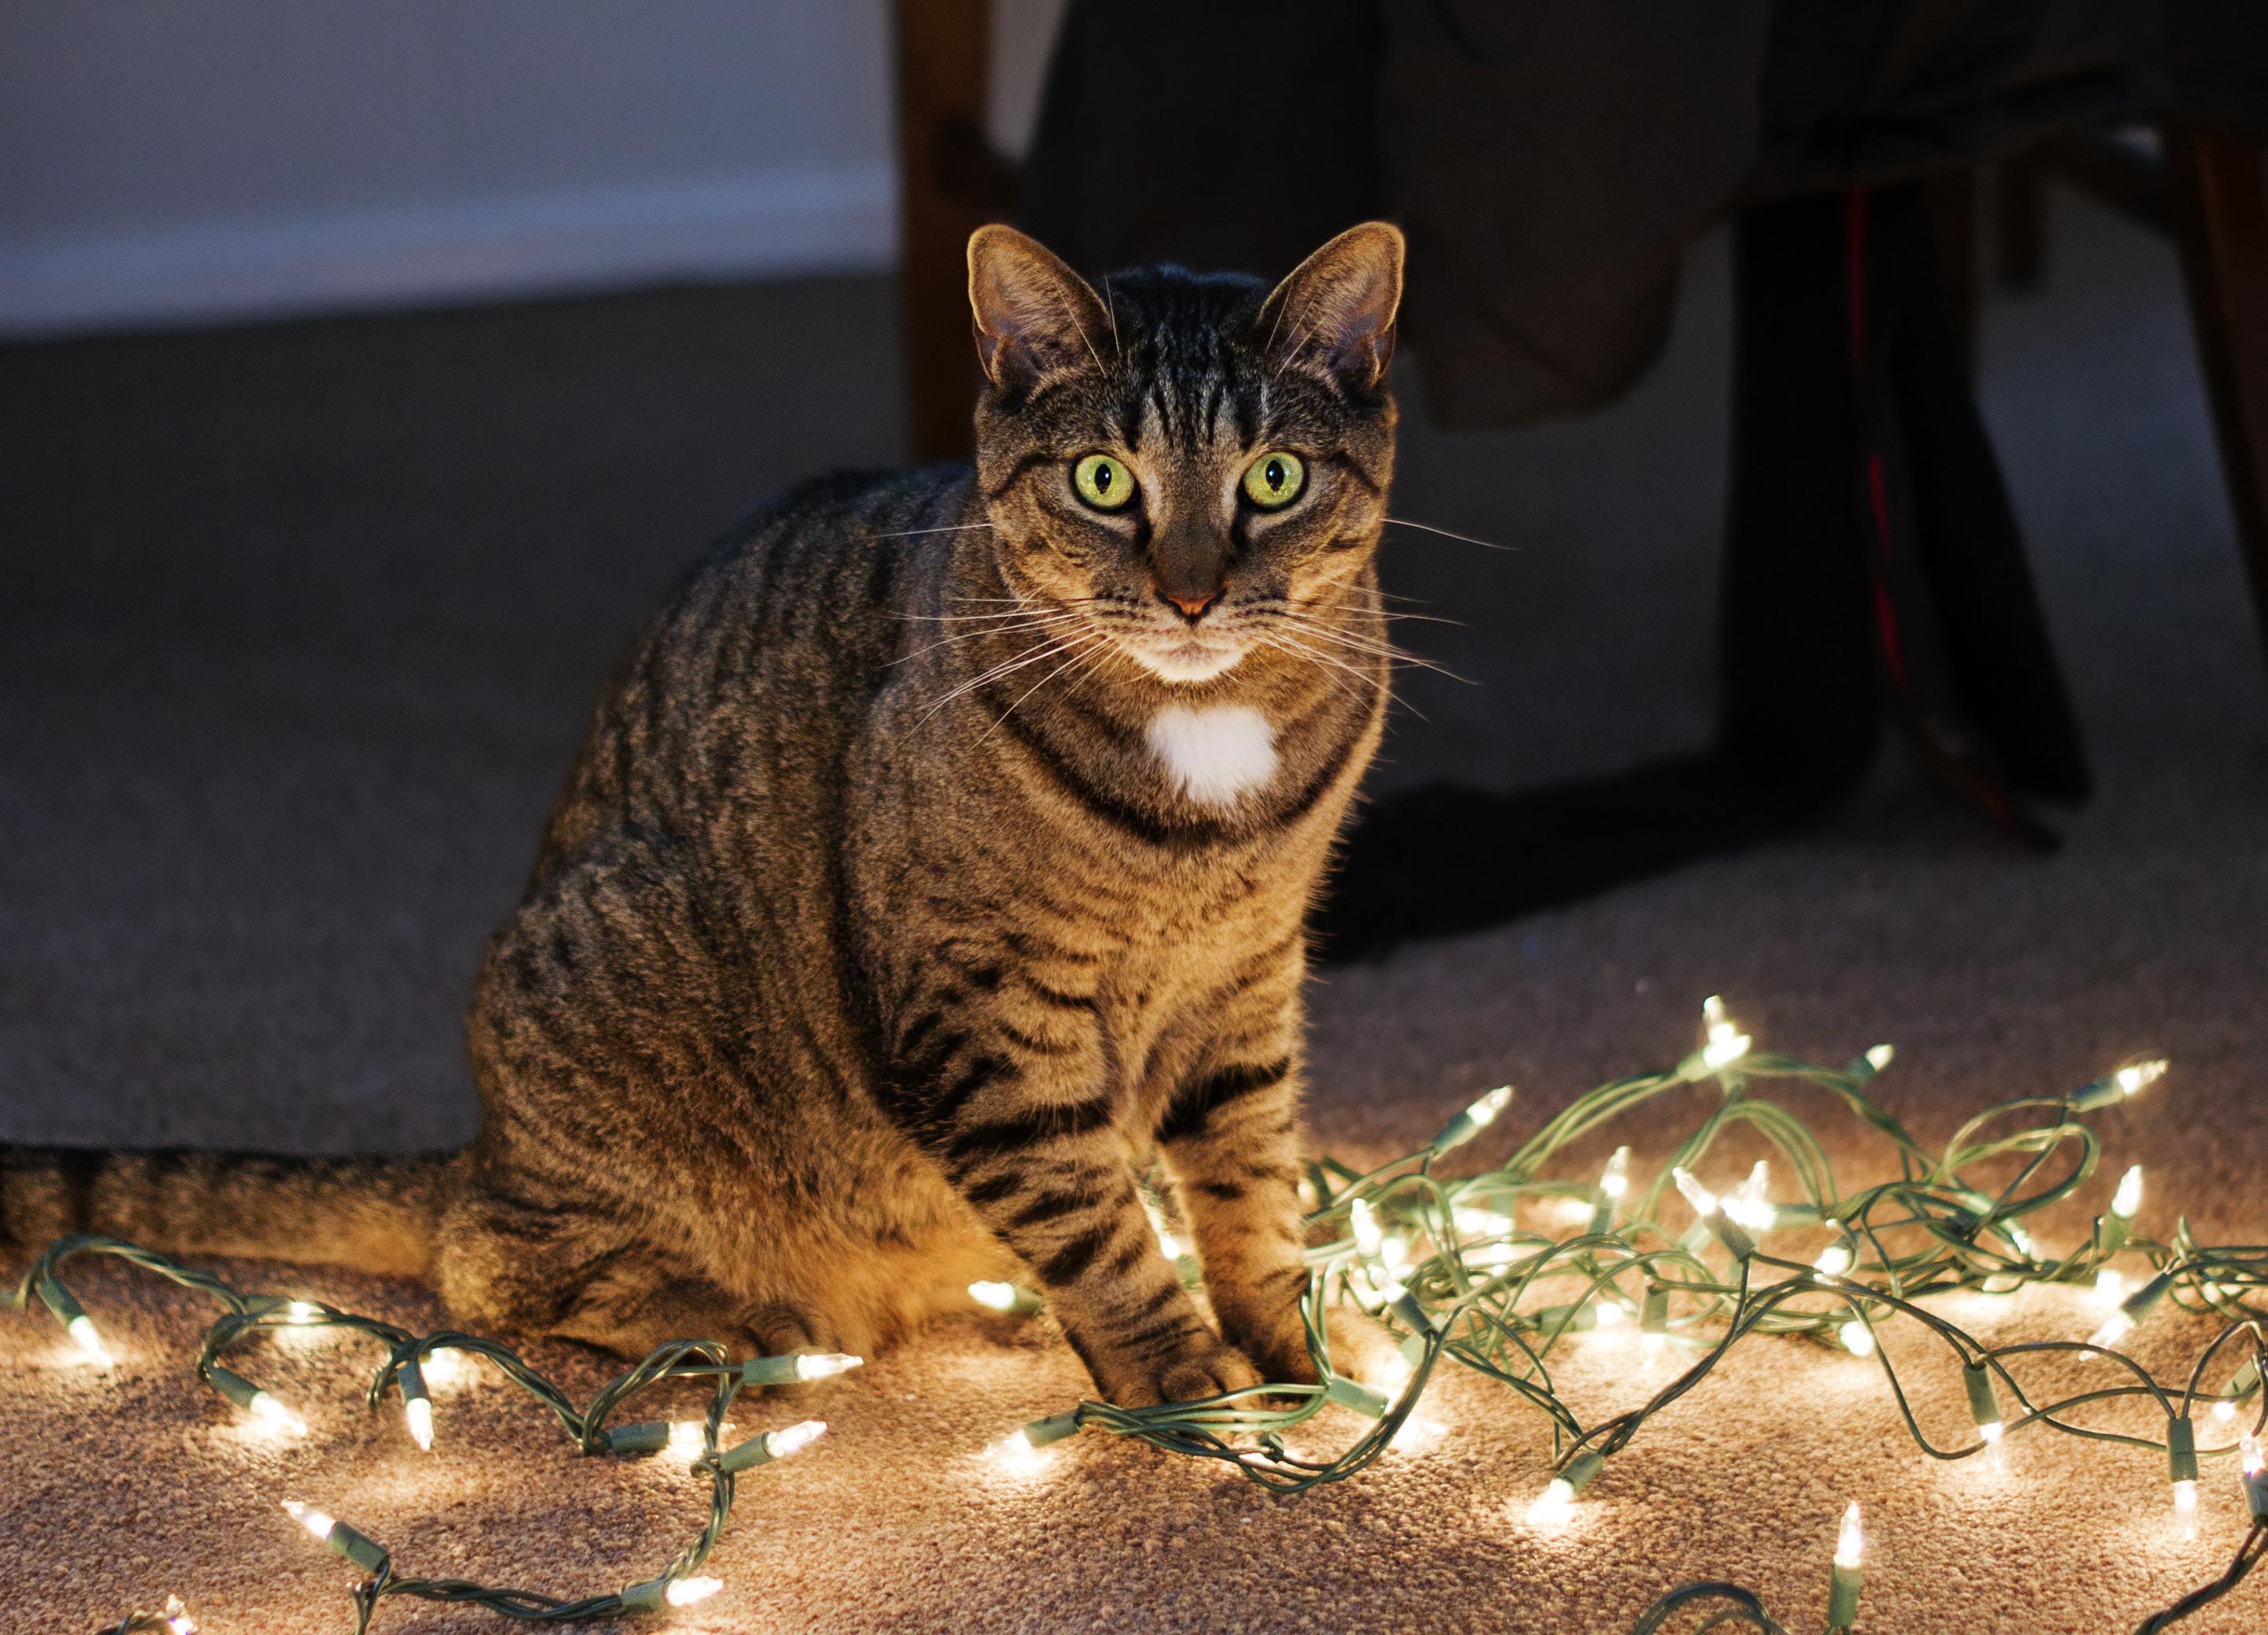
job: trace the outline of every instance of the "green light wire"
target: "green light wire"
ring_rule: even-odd
[[[1327,1458],[1293,1455],[1284,1439],[1335,1400],[1330,1386],[1269,1384],[1199,1401],[1131,1410],[1091,1401],[1027,1428],[1031,1447],[1089,1425],[1185,1456],[1224,1460],[1270,1491],[1292,1494],[1359,1474],[1389,1447],[1445,1359],[1501,1384],[1550,1423],[1556,1469],[1579,1488],[1634,1439],[1652,1415],[1701,1385],[1737,1342],[1762,1334],[1834,1345],[1842,1329],[1909,1319],[2008,1403],[2004,1436],[2039,1425],[2081,1439],[2166,1453],[2169,1443],[2078,1422],[2078,1410],[2147,1396],[2169,1425],[2188,1425],[2199,1402],[2249,1403],[2254,1432],[2268,1425],[2267,1245],[2198,1246],[2183,1219],[2169,1244],[2134,1235],[2124,1217],[2100,1217],[2089,1239],[2063,1258],[2039,1256],[2021,1222],[2073,1197],[2095,1174],[2101,1144],[2080,1116],[2124,1100],[2124,1075],[2110,1075],[2064,1096],[2020,1098],[1985,1108],[1933,1153],[1868,1093],[1886,1054],[1878,1049],[1835,1070],[1758,1050],[1711,1065],[1698,1051],[1668,1072],[1615,1080],[1569,1103],[1494,1169],[1457,1178],[1437,1174],[1436,1161],[1489,1121],[1465,1114],[1425,1147],[1363,1173],[1326,1157],[1310,1161],[1310,1282],[1300,1306],[1310,1351],[1323,1380],[1336,1381],[1323,1314],[1332,1299],[1353,1299],[1401,1334],[1411,1374],[1354,1440]],[[506,1345],[450,1329],[422,1337],[382,1321],[267,1294],[244,1295],[212,1276],[115,1239],[73,1235],[49,1246],[22,1282],[18,1305],[42,1297],[62,1321],[76,1306],[55,1273],[74,1255],[113,1256],[220,1303],[195,1363],[209,1382],[229,1351],[279,1326],[330,1325],[369,1337],[386,1349],[365,1396],[374,1409],[410,1366],[445,1347],[482,1358],[545,1406],[582,1454],[614,1452],[607,1421],[632,1396],[661,1383],[700,1377],[714,1383],[696,1471],[711,1480],[710,1519],[656,1579],[611,1594],[571,1600],[461,1580],[397,1578],[390,1556],[354,1591],[358,1635],[387,1595],[482,1605],[510,1617],[570,1623],[649,1609],[664,1587],[703,1564],[731,1515],[735,1476],[718,1465],[718,1434],[743,1377],[719,1342],[673,1341],[611,1382],[581,1409]],[[2137,1322],[2160,1288],[2179,1309],[2224,1323],[2180,1384],[2167,1383],[2112,1345],[2045,1340],[1990,1347],[1918,1301],[1954,1292],[2005,1294],[2031,1284],[2081,1285],[2122,1250],[2147,1259],[2154,1282],[2127,1301]],[[1745,1130],[1761,1138],[1792,1172],[1800,1195],[1751,1235],[1835,1227],[1852,1263],[1831,1272],[1765,1251],[1730,1256],[1711,1234],[1662,1221],[1674,1167],[1697,1171],[1721,1138]],[[1552,1352],[1606,1306],[1644,1315],[1648,1338],[1696,1352],[1685,1368],[1642,1405],[1587,1425],[1551,1383]],[[1665,1096],[1716,1097],[1652,1179],[1609,1192],[1599,1183],[1546,1172],[1575,1143]],[[1755,1086],[1817,1092],[1880,1136],[1896,1159],[1898,1178],[1844,1195],[1824,1147],[1794,1110]],[[1708,1581],[1674,1588],[1642,1617],[1631,1635],[1654,1635],[1677,1612],[1714,1606],[1702,1629],[1737,1626],[1786,1635],[1749,1590]],[[2122,1371],[2115,1382],[2052,1400],[2035,1400],[2011,1364],[2061,1351]],[[1923,1429],[1898,1371],[1878,1345],[1872,1351],[1916,1447],[1934,1461],[1972,1458],[1988,1444],[1968,1433],[1941,1446]],[[2143,1624],[2151,1635],[2236,1587],[2267,1548],[2257,1526],[2225,1575]],[[1350,1234],[1355,1203],[1404,1242],[1405,1258],[1388,1270]],[[1586,1225],[1565,1238],[1514,1223],[1515,1210],[1535,1202],[1572,1204]],[[1379,1394],[1341,1385],[1335,1399],[1374,1409]],[[2212,1365],[2232,1348],[2238,1362],[2216,1388]],[[2014,1168],[1996,1187],[1970,1178],[1986,1166]],[[2198,1460],[2225,1459],[2235,1442],[2196,1450]]]
[[[16,1293],[16,1304],[26,1308],[42,1280],[58,1284],[58,1267],[80,1254],[114,1257],[218,1301],[225,1309],[208,1329],[195,1364],[200,1376],[210,1381],[219,1356],[258,1336],[279,1329],[334,1328],[377,1338],[387,1350],[366,1391],[367,1405],[376,1408],[408,1364],[446,1348],[483,1359],[549,1410],[571,1441],[586,1456],[611,1453],[606,1423],[625,1403],[651,1388],[682,1380],[705,1380],[712,1385],[701,1453],[692,1469],[710,1481],[711,1506],[704,1525],[648,1583],[666,1587],[703,1564],[733,1513],[737,1476],[719,1464],[718,1438],[725,1415],[742,1386],[743,1372],[720,1341],[670,1341],[602,1388],[582,1409],[506,1345],[476,1336],[447,1329],[420,1337],[388,1322],[277,1295],[242,1293],[213,1276],[121,1240],[74,1234],[56,1241],[36,1261]],[[573,1599],[461,1580],[398,1577],[389,1553],[352,1592],[357,1635],[365,1632],[379,1602],[389,1595],[483,1607],[514,1619],[578,1623],[645,1609],[625,1600],[630,1590]],[[166,1615],[136,1612],[113,1629],[119,1631],[167,1630]]]

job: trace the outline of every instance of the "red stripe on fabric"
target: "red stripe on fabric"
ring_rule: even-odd
[[[1878,453],[1869,455],[1867,465],[1867,480],[1873,517],[1883,560],[1887,563],[1895,557],[1895,539],[1890,526],[1887,502],[1885,467],[1881,455]]]
[[[1895,686],[1904,691],[1907,686],[1907,674],[1902,651],[1900,630],[1895,609],[1886,590],[1877,580],[1872,586],[1878,637]]]

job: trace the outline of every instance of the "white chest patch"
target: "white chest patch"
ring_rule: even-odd
[[[1200,710],[1174,704],[1155,715],[1148,729],[1148,741],[1184,795],[1195,801],[1231,807],[1245,792],[1261,788],[1272,778],[1278,764],[1271,725],[1260,711],[1246,705],[1228,705]]]

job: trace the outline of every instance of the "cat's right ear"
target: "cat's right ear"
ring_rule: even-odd
[[[1098,338],[1109,332],[1109,317],[1092,288],[1064,262],[1027,235],[1004,225],[978,227],[968,242],[968,289],[980,362],[988,379],[1004,393],[1020,394],[1050,372],[1101,366]]]

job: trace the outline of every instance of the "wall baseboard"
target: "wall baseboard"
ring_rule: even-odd
[[[896,254],[895,180],[886,166],[785,172],[391,207],[365,207],[278,218],[195,222],[166,228],[0,243],[0,335],[22,338],[157,328],[177,328],[322,313],[497,299],[671,282],[883,269]]]

